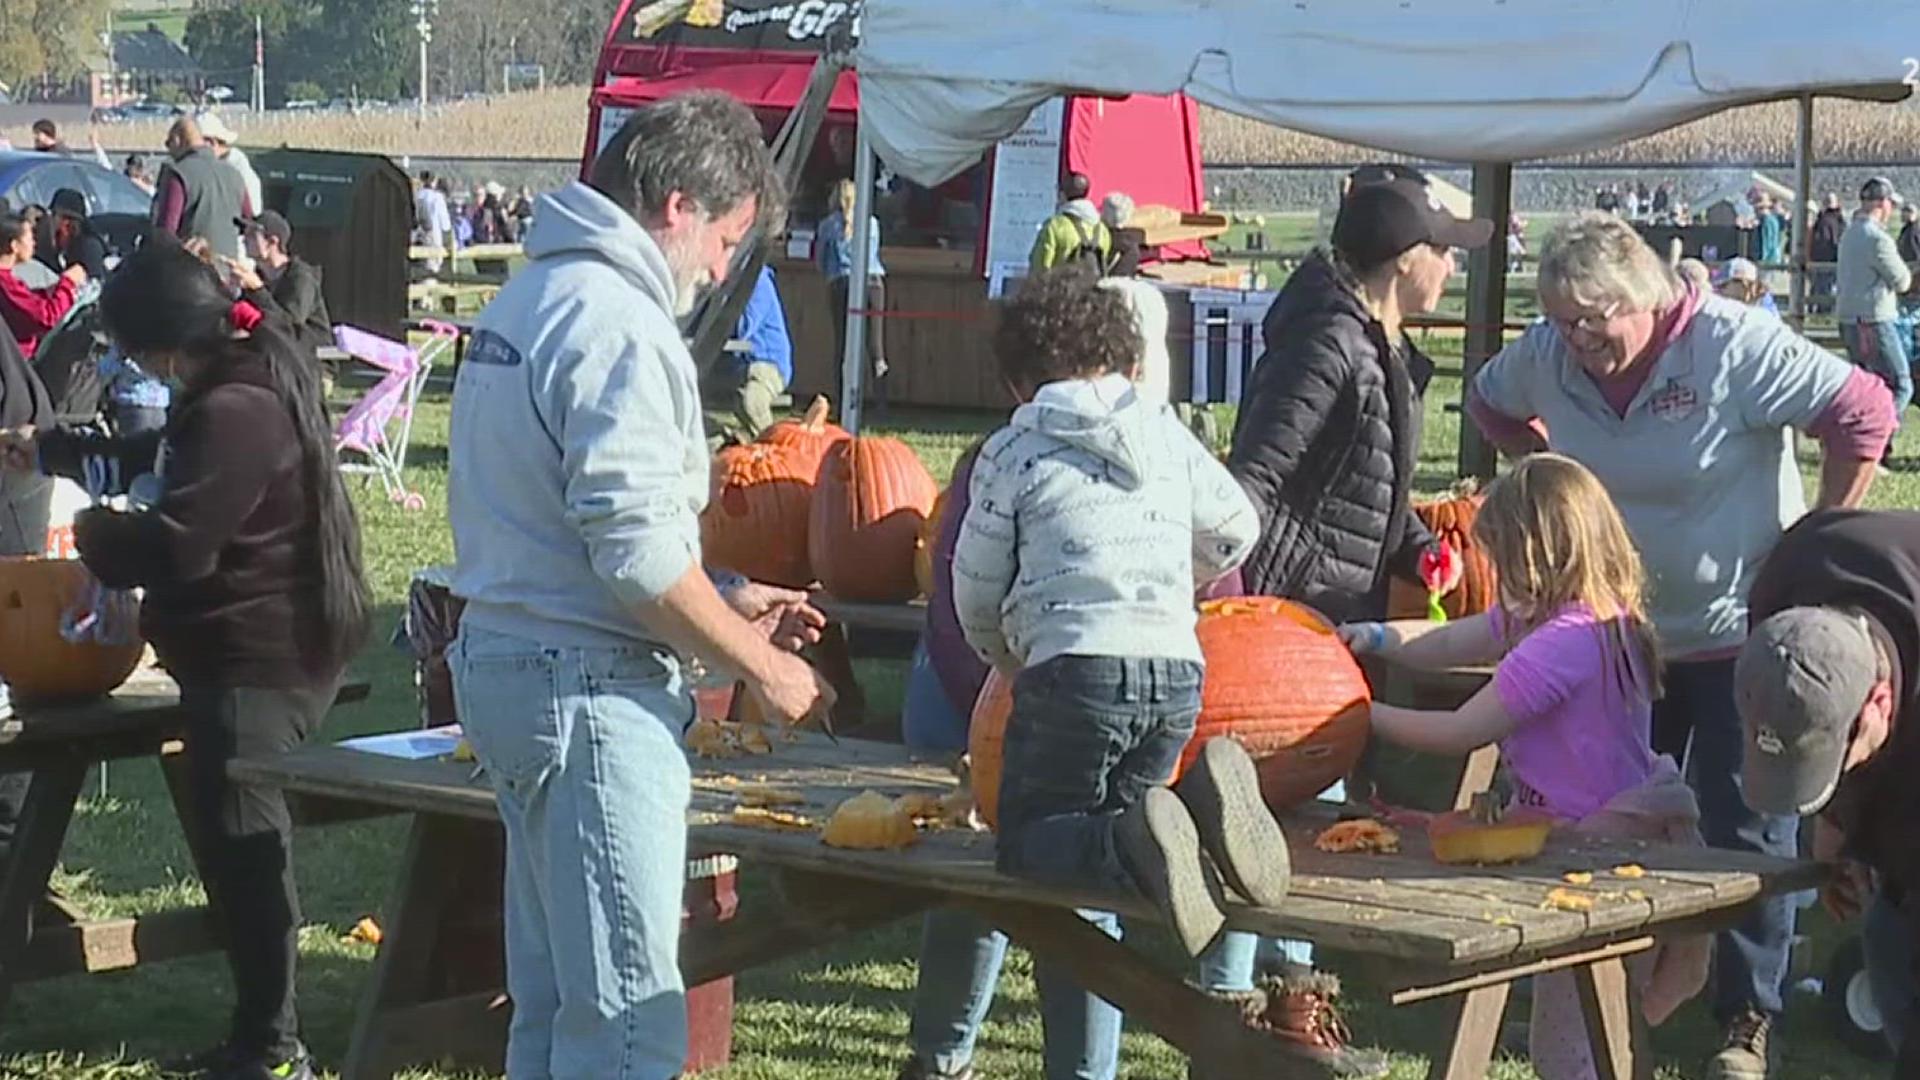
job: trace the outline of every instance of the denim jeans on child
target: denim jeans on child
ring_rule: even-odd
[[[1914,389],[1908,343],[1900,322],[1868,322],[1848,321],[1840,324],[1843,342],[1852,362],[1878,375],[1888,386],[1893,396],[1896,427],[1903,418],[1906,407],[1913,399]]]
[[[1012,711],[1006,729],[996,861],[1001,872],[1040,883],[1079,889],[1139,895],[1116,847],[1115,827],[1120,814],[1140,800],[1149,788],[1166,782],[1192,734],[1200,706],[1203,665],[1185,660],[1062,655],[1022,671],[1015,680]]]
[[[495,790],[506,833],[505,928],[508,991],[515,1004],[505,1070],[510,1080],[663,1080],[681,1074],[687,1050],[686,1010],[677,952],[682,918],[690,776],[680,739],[694,712],[687,683],[673,654],[650,647],[558,648],[468,625],[462,627],[450,655],[459,720]]]
[[[956,1075],[970,1064],[979,1030],[990,1008],[1009,943],[1007,937],[978,916],[960,909],[939,909],[925,916],[910,1031],[915,1056],[923,1068],[936,1075]],[[1122,1015],[1115,1007],[1081,988],[1051,965],[1036,964],[1035,977],[1043,1026],[1043,1074],[1050,1080],[1112,1080],[1117,1071]],[[928,655],[924,635],[910,667],[903,712],[903,732],[907,746],[920,752],[951,753],[966,749],[969,718],[949,701]],[[1081,915],[1112,937],[1120,936],[1119,920],[1109,913],[1082,911]]]
[[[1738,783],[1742,760],[1742,733],[1733,690],[1734,658],[1720,660],[1673,662],[1665,670],[1665,696],[1654,705],[1652,720],[1653,750],[1685,762],[1686,775],[1700,802],[1702,835],[1710,846],[1790,858],[1797,854],[1797,817],[1758,814],[1746,806]],[[1782,1012],[1782,990],[1795,923],[1795,901],[1791,893],[1762,898],[1735,928],[1717,935],[1714,952],[1712,1001],[1716,1020],[1725,1025],[1748,1005],[1774,1017]]]

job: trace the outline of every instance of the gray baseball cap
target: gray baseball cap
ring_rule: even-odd
[[[1818,812],[1836,791],[1856,720],[1878,676],[1877,648],[1862,616],[1824,607],[1797,607],[1778,612],[1754,628],[1735,663],[1735,695],[1743,726],[1744,752],[1742,779],[1745,802],[1754,809],[1766,813],[1802,815]]]

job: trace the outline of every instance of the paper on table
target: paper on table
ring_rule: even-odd
[[[385,733],[343,740],[337,745],[349,749],[409,760],[420,760],[445,756],[453,753],[462,735],[460,726],[455,724],[428,729]]]

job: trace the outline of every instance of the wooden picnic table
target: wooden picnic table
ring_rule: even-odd
[[[1436,865],[1423,836],[1405,834],[1399,855],[1332,855],[1315,850],[1312,837],[1332,820],[1332,808],[1309,806],[1286,820],[1294,870],[1292,894],[1280,911],[1232,906],[1229,925],[1260,934],[1300,938],[1375,961],[1394,1004],[1451,996],[1458,1004],[1457,1020],[1429,1076],[1454,1080],[1483,1076],[1491,1060],[1512,981],[1546,971],[1572,969],[1580,988],[1602,1077],[1652,1077],[1652,1063],[1624,960],[1667,935],[1723,926],[1757,897],[1806,888],[1821,880],[1815,865],[1726,851],[1556,835],[1543,856],[1522,866],[1485,869]],[[1251,1080],[1320,1075],[1243,1023],[1238,1009],[1190,987],[1181,976],[1094,929],[1075,914],[1075,907],[1108,908],[1141,917],[1140,905],[1043,888],[997,873],[991,836],[960,830],[925,831],[916,847],[900,852],[849,851],[824,846],[813,830],[780,831],[738,823],[733,815],[746,780],[800,793],[804,803],[788,808],[820,824],[843,799],[862,792],[946,794],[956,782],[944,768],[916,760],[901,746],[804,733],[766,755],[719,761],[695,759],[688,853],[732,855],[774,873],[780,896],[731,921],[693,928],[683,937],[682,967],[689,986],[789,956],[937,906],[969,907],[1187,1053],[1201,1076]],[[383,1080],[409,1062],[451,1057],[465,1064],[498,1067],[510,1008],[496,986],[445,997],[433,990],[439,928],[456,921],[476,852],[499,875],[494,795],[469,765],[440,760],[400,760],[335,746],[309,745],[282,756],[233,762],[236,779],[274,786],[360,814],[412,812],[414,820],[371,983],[363,995],[343,1078]],[[1542,906],[1570,871],[1593,871],[1592,910],[1572,911]],[[1631,863],[1646,871],[1634,880],[1611,877],[1611,868]]]
[[[188,716],[180,707],[178,686],[158,668],[143,668],[111,695],[91,702],[52,706],[17,703],[12,718],[0,723],[0,771],[32,771],[32,777],[15,831],[10,855],[0,865],[0,1013],[17,983],[62,975],[119,970],[145,963],[216,949],[215,931],[205,907],[182,908],[138,917],[93,920],[48,890],[88,770],[98,763],[157,756],[198,872],[204,864],[189,801],[183,745]],[[335,704],[362,700],[369,694],[366,682],[352,682],[338,690]]]

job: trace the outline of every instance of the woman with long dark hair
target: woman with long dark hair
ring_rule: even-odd
[[[362,573],[358,521],[339,477],[313,357],[281,322],[233,300],[212,268],[176,246],[150,245],[123,264],[105,286],[101,301],[104,324],[121,350],[183,386],[164,431],[115,439],[80,429],[16,429],[0,437],[9,464],[77,478],[117,475],[140,509],[83,511],[74,522],[75,542],[88,569],[111,588],[145,587],[141,627],[180,689],[189,720],[187,747],[207,888],[220,916],[237,994],[230,1040],[182,1069],[222,1080],[312,1077],[293,1007],[299,913],[290,856],[291,822],[278,790],[232,784],[225,772],[231,758],[290,750],[315,731],[332,700],[344,668],[366,638],[371,598]]]

